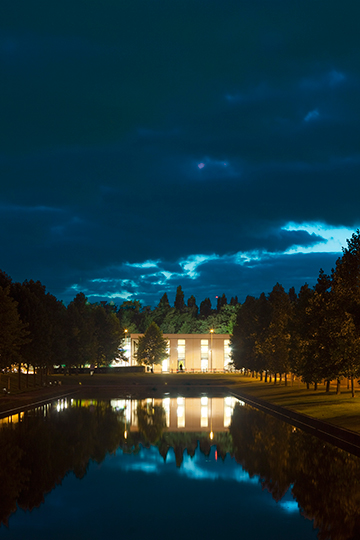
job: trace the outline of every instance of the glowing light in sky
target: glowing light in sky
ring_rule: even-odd
[[[205,164],[201,162],[201,163],[198,164],[198,168],[201,169],[205,167]]]
[[[312,121],[318,119],[320,115],[319,111],[316,109],[312,111],[311,111],[306,115],[304,119],[306,123],[307,122]]]

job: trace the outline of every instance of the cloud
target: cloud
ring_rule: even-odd
[[[83,287],[93,299],[108,294],[112,298],[136,295],[147,304],[182,280],[205,298],[205,285],[234,294],[261,289],[238,261],[255,253],[259,263],[253,273],[261,280],[269,267],[280,272],[275,281],[292,281],[276,263],[286,253],[311,250],[326,237],[324,232],[288,228],[288,224],[318,223],[332,230],[341,226],[349,230],[359,227],[360,166],[359,139],[360,40],[352,2],[339,13],[336,2],[320,0],[315,7],[278,0],[269,11],[265,0],[250,2],[227,1],[227,9],[217,0],[206,5],[202,2],[167,3],[138,0],[122,5],[107,0],[91,7],[84,19],[82,2],[72,0],[70,19],[66,4],[44,4],[40,14],[25,5],[20,14],[13,4],[7,3],[0,25],[0,61],[6,83],[0,87],[0,112],[4,129],[0,134],[1,268],[17,280],[40,279],[49,289],[66,298]],[[302,267],[302,274],[314,280],[318,274],[309,257],[312,276]],[[216,281],[208,283],[206,268],[215,271]],[[238,278],[239,286],[233,281],[230,268]],[[328,245],[330,259],[335,248]],[[224,278],[216,274],[221,265]]]

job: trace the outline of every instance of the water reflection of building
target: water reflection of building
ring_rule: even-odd
[[[230,424],[235,403],[239,401],[234,397],[214,398],[204,396],[199,398],[188,398],[182,397],[172,398],[139,400],[124,399],[112,400],[111,404],[114,409],[123,411],[124,417],[126,421],[128,431],[138,431],[137,409],[139,405],[148,407],[161,406],[165,410],[166,426],[167,430],[173,432],[179,431],[188,432],[218,432],[227,431]]]
[[[114,410],[122,413],[126,431],[138,431],[138,419],[137,414],[138,406],[152,408],[156,406],[162,407],[165,413],[166,431],[177,432],[223,432],[227,431],[230,425],[234,407],[239,400],[230,396],[223,398],[203,396],[196,398],[188,398],[182,397],[158,399],[150,398],[144,400],[122,399],[114,399],[109,402]],[[26,416],[46,417],[53,412],[59,413],[73,407],[84,407],[94,410],[101,401],[94,399],[71,399],[63,398],[26,411]],[[24,420],[24,411],[0,419],[0,428],[10,424],[16,424]]]
[[[211,332],[208,334],[162,334],[168,343],[168,350],[169,358],[163,361],[161,366],[154,366],[155,371],[170,372],[174,372],[181,370],[190,372],[195,371],[222,371],[228,369],[230,361],[230,334],[218,334]],[[132,334],[126,338],[124,349],[126,355],[130,360],[126,363],[122,365],[137,366],[136,355],[139,337],[143,334]]]

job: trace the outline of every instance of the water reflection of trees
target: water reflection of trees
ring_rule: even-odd
[[[2,457],[0,471],[0,523],[7,523],[9,515],[15,511],[17,506],[25,510],[30,510],[43,502],[46,495],[71,471],[80,479],[86,474],[90,460],[101,463],[107,454],[121,447],[125,453],[137,454],[142,446],[156,445],[165,461],[170,448],[174,449],[177,467],[181,466],[185,451],[193,457],[198,446],[206,456],[210,453],[210,445],[209,434],[204,432],[194,433],[179,432],[175,433],[164,431],[166,424],[165,412],[162,406],[149,404],[140,404],[137,410],[138,425],[139,431],[127,432],[124,411],[115,412],[107,401],[100,401],[87,407],[82,407],[79,403],[58,413],[53,410],[46,418],[43,413],[37,416],[32,412],[25,412],[21,422],[4,426],[0,431],[0,453]],[[216,434],[211,444],[218,444],[219,454],[223,459],[232,450],[231,439],[229,433]]]
[[[137,415],[139,431],[143,434],[146,440],[150,443],[154,444],[159,440],[166,426],[166,416],[164,408],[160,405],[155,405],[151,403],[145,403],[145,406],[140,402],[137,408]]]
[[[304,516],[314,521],[314,526],[319,529],[318,540],[352,540],[360,537],[360,489],[358,481],[360,470],[360,462],[358,458],[290,426],[248,406],[242,407],[237,405],[234,412],[230,429],[234,445],[235,458],[251,476],[258,475],[262,484],[278,502],[290,487]]]
[[[124,430],[122,417],[105,404],[100,404],[92,408],[71,408],[46,418],[25,413],[21,422],[3,427],[0,432],[0,454],[2,458],[0,472],[0,523],[6,523],[10,514],[16,510],[16,503],[21,508],[30,510],[44,502],[44,495],[52,490],[64,477],[68,472],[73,471],[77,478],[82,478],[86,473],[90,460],[100,463],[108,453],[116,450]]]
[[[170,432],[165,429],[165,412],[161,406],[140,404],[137,413],[139,430],[126,431],[124,411],[114,411],[108,402],[99,402],[88,407],[75,406],[58,413],[53,412],[46,418],[26,413],[20,423],[0,429],[0,454],[2,458],[0,472],[0,522],[6,523],[9,515],[16,510],[16,503],[22,509],[31,509],[43,502],[45,494],[52,490],[70,470],[80,479],[86,474],[90,460],[100,463],[109,452],[113,452],[120,447],[126,453],[136,454],[144,446],[155,445],[165,461],[169,450],[173,449],[177,467],[181,466],[185,453],[194,458],[197,447],[204,455],[209,456],[212,446],[216,446],[218,458],[224,459],[230,453],[251,476],[258,476],[263,488],[267,489],[278,502],[290,488],[303,514],[314,522],[314,526],[319,529],[319,540],[353,540],[360,537],[360,491],[358,480],[360,473],[360,459],[349,454],[248,406],[235,406],[230,432],[215,433],[212,441],[207,432]]]

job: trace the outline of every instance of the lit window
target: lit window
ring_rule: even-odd
[[[201,409],[201,427],[208,427],[208,407],[206,406],[202,406]]]

